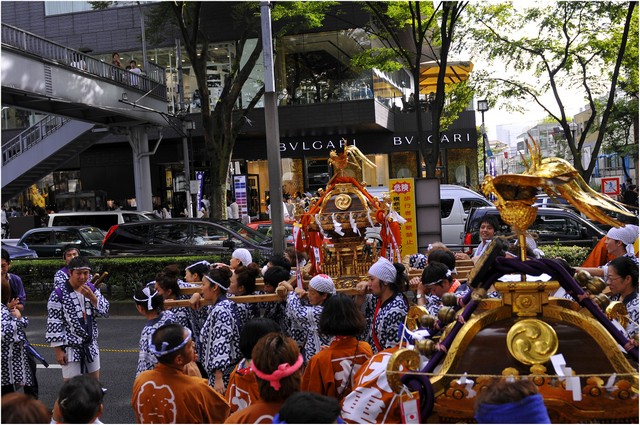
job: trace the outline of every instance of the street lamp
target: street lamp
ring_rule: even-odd
[[[485,126],[484,113],[489,109],[488,105],[488,101],[486,100],[478,100],[477,105],[477,110],[481,112],[482,118],[482,125],[481,129],[483,144],[483,179],[487,172],[486,169],[486,144],[489,142],[485,140],[485,132],[486,134]]]

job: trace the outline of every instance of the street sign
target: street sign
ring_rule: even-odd
[[[612,177],[610,178],[602,178],[601,183],[601,191],[602,193],[610,196],[617,195],[621,194],[620,183],[620,177]]]

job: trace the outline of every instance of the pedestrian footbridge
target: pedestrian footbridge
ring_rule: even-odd
[[[11,197],[62,165],[66,161],[103,137],[110,127],[138,128],[148,126],[167,126],[169,122],[167,111],[167,93],[164,68],[148,63],[145,75],[135,74],[85,54],[9,25],[2,24],[1,53],[1,71],[2,105],[16,107],[51,115],[2,146],[2,198]]]

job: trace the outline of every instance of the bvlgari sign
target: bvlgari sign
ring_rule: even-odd
[[[340,151],[347,145],[355,145],[365,154],[385,153],[418,150],[418,141],[415,133],[396,133],[390,134],[369,133],[341,137],[327,136],[291,138],[281,138],[279,148],[282,157],[295,157],[328,155],[329,151],[334,150]],[[472,148],[476,147],[477,134],[475,129],[461,129],[442,133],[440,139],[440,146],[445,149],[452,148]],[[427,143],[432,144],[434,136],[430,134],[427,138]]]

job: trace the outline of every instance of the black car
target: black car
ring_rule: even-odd
[[[20,247],[29,248],[35,251],[39,257],[61,257],[64,247],[68,245],[76,245],[81,255],[86,256],[101,256],[102,241],[105,235],[104,231],[95,227],[85,226],[56,226],[52,227],[35,228],[28,231],[22,236],[16,245]]]
[[[144,222],[113,225],[105,237],[103,243],[102,252],[104,256],[125,255],[177,255],[220,254],[230,256],[233,251],[238,248],[247,248],[251,253],[255,262],[260,263],[270,257],[272,252],[271,238],[235,220],[227,220],[214,222],[198,219],[165,219]]]
[[[547,207],[538,209],[537,217],[528,230],[538,236],[537,245],[548,245],[558,243],[565,246],[583,246],[592,247],[605,235],[603,231],[589,221],[568,210],[556,208]],[[496,207],[481,207],[471,209],[465,225],[465,231],[461,238],[465,247],[475,247],[480,243],[479,226],[484,216],[491,215],[496,216],[500,224],[500,228],[495,230],[497,234],[511,234],[510,226],[503,222]]]
[[[6,250],[12,260],[17,259],[22,259],[37,258],[38,256],[34,250],[27,248],[14,245],[8,244],[2,241],[1,245],[2,249]]]

